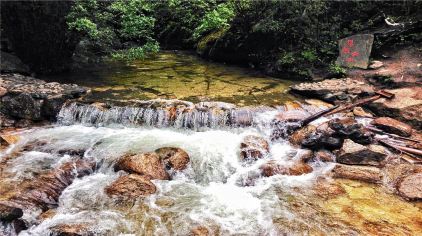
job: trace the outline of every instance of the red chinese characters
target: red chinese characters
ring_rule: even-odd
[[[345,54],[350,54],[350,56],[345,59],[346,61],[346,62],[350,63],[355,61],[354,57],[355,57],[359,56],[359,52],[355,51],[351,52],[354,45],[354,41],[352,39],[348,39],[346,43],[346,46],[342,48],[342,52]]]

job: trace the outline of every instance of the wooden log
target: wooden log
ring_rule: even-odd
[[[312,115],[304,119],[301,123],[301,127],[305,126],[315,120],[321,117],[330,112],[339,107],[338,105],[337,105],[325,110],[323,110]]]

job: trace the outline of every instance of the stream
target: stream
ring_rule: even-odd
[[[97,168],[93,173],[76,179],[62,192],[51,216],[40,221],[41,209],[32,208],[24,211],[23,219],[31,226],[18,235],[51,235],[51,228],[61,224],[84,224],[96,235],[189,235],[195,227],[206,227],[210,235],[377,235],[420,235],[422,231],[422,204],[405,201],[380,186],[349,180],[332,179],[326,176],[334,164],[318,161],[310,162],[313,172],[299,176],[277,175],[266,177],[260,175],[259,167],[270,160],[286,164],[293,163],[304,150],[291,146],[286,139],[271,140],[272,126],[268,125],[277,112],[283,112],[283,103],[300,104],[295,107],[312,113],[320,111],[322,107],[306,104],[285,92],[292,81],[278,80],[246,69],[207,62],[192,55],[178,52],[163,52],[156,57],[127,66],[113,64],[103,70],[94,69],[47,79],[58,81],[64,81],[90,87],[93,91],[86,100],[117,102],[124,100],[177,99],[187,101],[188,107],[202,101],[217,101],[234,103],[238,107],[227,112],[212,113],[176,111],[173,121],[165,120],[170,115],[163,109],[146,109],[123,105],[106,110],[95,107],[79,105],[75,103],[66,105],[61,110],[56,124],[17,132],[20,138],[17,143],[0,152],[0,160],[7,160],[0,172],[0,201],[6,198],[8,193],[21,184],[32,180],[41,173],[78,158],[74,153],[79,153],[86,160],[96,162]],[[125,154],[150,152],[162,147],[180,147],[189,154],[190,162],[186,170],[171,173],[171,180],[151,180],[157,186],[157,192],[134,202],[117,202],[106,194],[104,189],[120,176],[125,175],[123,171],[115,172],[113,167],[117,160]],[[264,157],[253,162],[242,162],[239,157],[241,141],[248,135],[258,135],[269,141],[269,152]],[[0,233],[11,230],[1,226]]]

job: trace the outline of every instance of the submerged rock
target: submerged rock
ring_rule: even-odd
[[[411,174],[403,178],[401,182],[398,184],[397,189],[400,195],[405,198],[411,200],[421,200],[422,198],[422,172],[418,173]]]
[[[267,141],[263,138],[258,136],[252,135],[248,135],[247,137],[246,135],[240,145],[240,154],[242,159],[245,160],[251,159],[254,160],[261,158],[268,154],[269,150],[269,145]]]
[[[268,177],[279,174],[282,175],[289,175],[296,176],[305,174],[313,172],[313,168],[309,165],[301,161],[298,161],[290,165],[281,164],[276,162],[277,161],[269,161],[261,166],[260,169],[262,173],[263,176]]]
[[[384,147],[379,145],[370,145],[367,147],[360,144],[356,143],[349,139],[346,139],[342,147],[336,154],[337,156],[336,161],[340,163],[347,164],[368,165],[379,166],[386,157],[387,156],[386,151]]]
[[[382,179],[382,175],[380,169],[375,167],[363,166],[350,165],[336,164],[336,165],[332,171],[333,173],[333,177],[338,178],[350,179],[355,180],[372,183],[380,183]]]
[[[153,152],[157,153],[161,160],[163,160],[165,166],[169,169],[173,169],[179,171],[184,170],[187,166],[189,163],[190,159],[188,153],[183,150],[184,149],[173,147],[164,147],[156,150]]]
[[[397,120],[387,117],[381,117],[374,119],[372,122],[372,124],[381,129],[387,132],[407,137],[411,136],[412,132],[412,128],[411,126]]]
[[[202,226],[199,226],[191,230],[191,232],[190,236],[210,236],[209,231],[206,227]]]
[[[141,175],[135,174],[131,174],[122,176],[104,189],[107,195],[116,197],[123,200],[138,199],[136,198],[147,196],[156,192],[156,186],[150,181],[149,177]]]
[[[301,145],[305,139],[309,138],[315,131],[316,133],[316,127],[311,125],[308,125],[304,127],[298,130],[297,130],[290,135],[289,140],[293,145]]]
[[[116,171],[121,170],[128,171],[126,172],[150,176],[152,179],[169,180],[170,178],[169,174],[166,172],[163,160],[160,157],[157,153],[149,152],[151,153],[146,153],[135,155],[125,156],[119,159],[114,168]]]
[[[94,232],[90,232],[88,224],[84,223],[79,223],[75,224],[60,224],[49,228],[51,232],[51,236],[95,236]]]
[[[330,162],[335,162],[336,157],[335,156],[333,153],[327,150],[320,150],[314,153],[314,159],[315,161]]]

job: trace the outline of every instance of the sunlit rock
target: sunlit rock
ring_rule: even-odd
[[[206,227],[202,226],[198,226],[191,230],[191,232],[190,236],[208,236],[210,235],[209,231]]]
[[[298,130],[297,130],[290,135],[289,140],[293,145],[297,145],[300,146],[305,139],[306,138],[307,138],[313,133],[316,131],[316,127],[311,125],[308,125],[304,127]]]
[[[51,236],[95,236],[94,232],[90,232],[89,229],[89,225],[85,223],[79,223],[75,224],[61,224],[51,227],[50,230],[52,232]]]
[[[418,173],[411,174],[403,178],[401,182],[398,184],[397,189],[400,195],[407,199],[414,200],[421,200],[422,198],[422,172]]]
[[[185,169],[189,163],[190,159],[188,153],[183,150],[184,149],[173,147],[165,147],[155,150],[155,151],[163,162],[166,167],[167,168],[171,169],[171,168],[175,170],[180,171]]]
[[[137,174],[150,176],[152,179],[169,180],[170,178],[168,173],[166,172],[163,160],[162,160],[158,154],[151,152],[150,153],[146,153],[135,155],[130,155],[124,156],[118,160],[118,161],[115,165],[115,171],[122,170],[126,171],[130,173],[137,173]]]
[[[381,117],[374,119],[372,122],[372,124],[381,129],[387,132],[407,137],[411,136],[412,132],[412,128],[411,126],[397,120],[387,117]]]
[[[141,175],[135,174],[130,174],[128,175],[122,176],[105,188],[105,191],[107,195],[115,197],[119,199],[124,200],[136,199],[140,197],[144,197],[156,192],[156,186],[150,181],[149,177]]]
[[[240,145],[240,150],[241,148],[240,154],[242,159],[245,160],[252,159],[250,160],[255,160],[263,157],[268,154],[269,150],[269,145],[267,141],[263,138],[258,136],[253,135],[249,135],[245,137],[244,138]]]
[[[346,164],[369,165],[377,166],[381,165],[381,162],[385,159],[387,155],[386,151],[384,147],[379,145],[374,145],[364,146],[360,144],[356,143],[349,139],[346,139],[341,149],[335,153],[337,157],[336,161],[340,163]]]
[[[374,183],[380,183],[382,179],[382,175],[380,169],[376,167],[364,166],[350,165],[336,164],[336,165],[332,171],[333,173],[333,177],[338,178],[357,180],[365,182]]]
[[[303,162],[299,161],[296,162],[289,165],[277,163],[276,161],[269,161],[261,166],[260,169],[262,173],[263,176],[268,177],[279,174],[282,175],[289,175],[296,176],[305,174],[313,172],[313,168],[309,165]]]
[[[357,107],[353,108],[353,113],[355,116],[362,117],[372,117],[374,116],[370,113],[366,111],[361,107]]]

